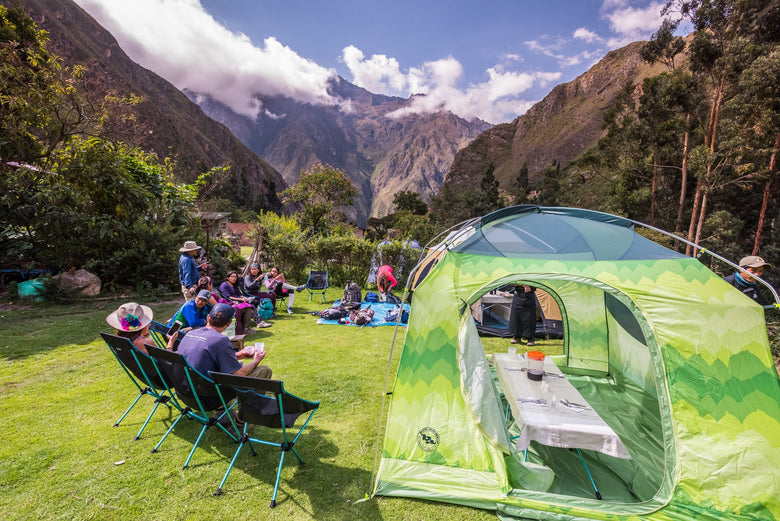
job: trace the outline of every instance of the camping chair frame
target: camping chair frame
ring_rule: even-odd
[[[134,346],[130,339],[102,332],[101,336],[124,371],[139,391],[138,395],[132,403],[115,423],[114,428],[118,426],[143,396],[147,395],[154,398],[154,406],[134,439],[139,439],[155,412],[162,403],[170,409],[172,406],[180,409],[179,404],[173,400],[167,385],[157,373],[153,360],[147,355]]]
[[[288,290],[284,289],[280,292],[276,292],[276,309],[278,310],[281,304],[283,305],[283,309],[287,309]]]
[[[150,334],[156,345],[161,349],[167,349],[167,333],[170,328],[166,325],[156,321],[153,319],[149,325]],[[173,351],[176,351],[181,341],[186,334],[186,332],[180,329],[176,340],[173,347]]]
[[[220,410],[221,400],[213,380],[204,376],[189,364],[183,355],[153,347],[149,347],[149,354],[154,361],[161,379],[170,383],[169,391],[174,398],[185,404],[180,411],[180,415],[171,425],[151,452],[155,453],[170,433],[182,418],[186,417],[200,423],[202,428],[183,466],[185,470],[208,427],[216,426],[224,432],[234,441],[238,441],[238,437],[219,422],[227,415],[229,417],[232,406]],[[206,394],[207,390],[214,393]]]
[[[314,402],[302,399],[285,391],[282,381],[211,372],[210,375],[215,382],[224,406],[228,405],[228,400],[235,396],[237,400],[239,420],[245,422],[242,430],[231,420],[239,439],[240,444],[215,494],[219,495],[244,445],[248,444],[253,455],[257,455],[252,442],[280,448],[280,456],[270,508],[274,509],[286,452],[292,451],[301,466],[305,465],[294,446],[319,406],[319,401]],[[249,423],[271,428],[281,429],[283,442],[276,442],[250,436],[247,431]],[[308,413],[306,420],[296,433],[288,432],[288,429],[293,429],[297,418]]]
[[[323,304],[326,302],[325,293],[329,286],[328,281],[328,271],[310,271],[305,286],[310,295],[309,302],[311,302],[314,294],[318,293],[322,295]]]

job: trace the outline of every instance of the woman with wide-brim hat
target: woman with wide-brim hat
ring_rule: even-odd
[[[149,335],[149,326],[153,318],[153,313],[150,307],[133,302],[123,304],[106,318],[107,323],[116,329],[118,336],[130,339],[134,346],[143,352],[148,354],[146,347],[147,345],[156,346],[155,342]],[[171,349],[178,335],[178,331],[168,339],[168,348]]]

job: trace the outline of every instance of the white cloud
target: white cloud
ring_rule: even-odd
[[[384,55],[373,55],[370,60],[365,59],[364,53],[354,46],[347,46],[342,53],[342,60],[353,74],[353,83],[374,93],[383,93],[387,87],[395,91],[402,91],[406,84],[406,79],[400,71],[399,62],[394,58],[389,58]]]
[[[664,2],[654,2],[643,8],[636,8],[624,1],[608,0],[603,5],[602,12],[609,23],[611,30],[616,33],[615,37],[609,39],[608,44],[611,49],[623,46],[631,42],[649,38],[658,28],[662,22],[661,12]]]
[[[262,114],[277,118],[285,115],[269,113],[256,95],[283,95],[302,102],[335,105],[346,112],[353,110],[349,101],[333,99],[327,92],[328,82],[337,72],[302,57],[274,36],[254,43],[244,34],[232,32],[206,12],[199,0],[74,0],[113,34],[132,59],[170,81],[178,88],[208,94],[237,112],[252,117]],[[659,25],[662,0],[640,0],[642,4],[652,1],[651,6],[635,8],[638,0],[603,0],[600,17],[608,22],[614,37],[608,40],[586,27],[578,28],[566,38],[542,35],[523,42],[530,52],[555,60],[552,66],[534,65],[535,71],[522,71],[521,64],[527,61],[518,53],[507,53],[485,72],[484,82],[465,84],[463,65],[453,56],[406,66],[388,54],[375,54],[367,58],[355,44],[343,47],[341,60],[350,72],[352,82],[372,92],[406,97],[415,94],[426,94],[412,99],[409,106],[396,114],[447,109],[465,118],[477,117],[493,123],[505,121],[525,112],[533,103],[522,97],[536,87],[547,87],[562,79],[563,73],[554,70],[580,67],[604,55],[605,45],[614,48],[634,40],[647,38]]]
[[[381,55],[374,55],[369,58],[353,45],[342,50],[342,60],[348,67],[352,75],[352,82],[373,92],[406,97],[415,94],[424,94],[424,96],[415,96],[408,106],[390,113],[388,117],[400,117],[411,114],[428,113],[448,110],[466,119],[479,118],[492,123],[504,122],[524,113],[535,102],[521,99],[519,95],[535,86],[545,86],[559,79],[561,74],[557,72],[526,73],[508,70],[505,64],[499,64],[486,70],[487,81],[462,89],[459,85],[463,78],[464,72],[462,64],[452,56],[438,60],[427,62],[418,67],[410,67],[405,73],[400,69],[397,60]],[[515,61],[521,58],[517,55],[504,57],[506,61]]]
[[[554,58],[559,61],[565,58],[560,53],[561,46],[562,42],[560,41],[550,44],[543,44],[536,40],[530,40],[523,43],[532,51]]]
[[[79,5],[86,10],[117,39],[121,46],[134,61],[164,77],[178,88],[207,93],[239,113],[254,118],[262,109],[254,94],[285,95],[300,101],[324,104],[336,103],[326,92],[328,79],[336,73],[300,56],[271,36],[265,39],[260,46],[254,44],[246,35],[229,31],[204,10],[198,0],[75,0]]]
[[[596,33],[587,29],[583,27],[575,30],[573,36],[575,39],[579,39],[583,40],[587,43],[599,42],[603,39]]]

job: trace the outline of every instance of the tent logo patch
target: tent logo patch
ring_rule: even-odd
[[[437,431],[430,427],[425,427],[418,432],[417,439],[417,444],[424,452],[433,452],[438,446],[440,442],[440,438]]]

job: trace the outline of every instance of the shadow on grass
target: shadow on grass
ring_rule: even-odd
[[[277,497],[275,511],[300,511],[314,519],[346,519],[350,517],[367,521],[383,519],[375,501],[360,501],[371,488],[371,471],[361,468],[336,465],[339,448],[327,438],[331,431],[309,426],[304,431],[294,447],[305,463],[301,466],[291,452],[286,454]],[[223,488],[222,495],[213,497],[215,501],[231,501],[230,497],[251,495],[255,498],[257,511],[269,510],[281,449],[255,443],[256,456],[246,445],[242,450]],[[203,467],[210,467],[215,479],[210,491],[214,492],[228,468],[237,448],[225,434],[210,428],[204,436],[190,463],[188,470]],[[182,420],[170,435],[185,441],[190,448],[200,430],[198,422]],[[250,433],[256,437],[281,442],[280,431],[256,426]],[[150,432],[149,436],[155,444],[161,436]],[[188,450],[181,453],[181,464],[186,458]],[[170,425],[170,421],[163,418],[162,424]],[[168,440],[159,449],[164,452]]]

